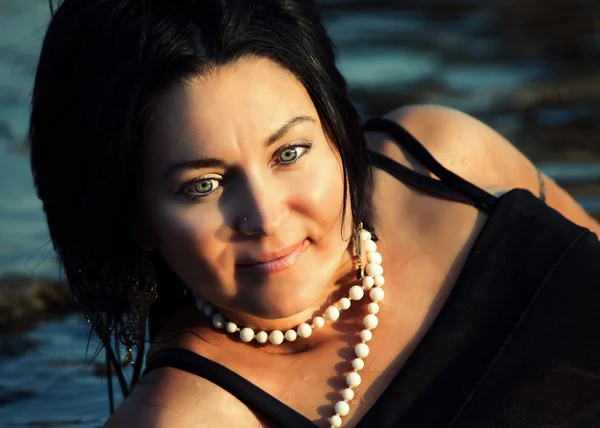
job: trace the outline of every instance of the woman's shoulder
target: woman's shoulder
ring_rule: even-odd
[[[142,427],[146,428],[199,427],[229,427],[232,421],[236,421],[236,426],[251,427],[259,427],[263,426],[251,410],[228,392],[207,380],[175,369],[163,368],[152,372],[139,381],[131,393],[105,424],[105,428],[133,428]],[[241,426],[238,421],[245,421]]]
[[[536,196],[540,195],[541,187],[545,188],[546,203],[573,222],[600,234],[600,225],[582,209],[572,197],[547,176],[540,174],[531,161],[503,136],[481,121],[469,115],[451,108],[432,105],[403,106],[389,112],[385,117],[398,123],[410,133],[446,168],[468,181],[494,194],[501,194],[514,188],[526,189]],[[371,148],[405,165],[425,174],[430,174],[413,161],[395,141],[381,136],[367,139]]]
[[[527,189],[535,194],[538,190],[538,182],[536,169],[528,159],[507,140],[497,132],[476,118],[452,108],[434,105],[413,105],[396,108],[384,116],[398,123],[415,137],[432,155],[437,161],[456,174],[482,188],[498,192],[518,187]],[[369,140],[375,142],[376,149],[393,158],[414,168],[413,163],[396,143],[387,138]]]
[[[389,234],[402,233],[406,235],[407,231],[398,232],[398,224],[410,225],[413,241],[418,243],[422,255],[436,254],[435,265],[446,266],[454,262],[456,255],[472,242],[484,219],[474,207],[435,196],[435,191],[430,194],[416,191],[385,172],[375,170],[373,176],[374,182],[373,205],[374,217],[380,229]],[[498,194],[506,188],[488,165],[490,161],[481,138],[483,124],[470,116],[445,106],[405,106],[391,111],[383,117],[397,123],[417,139],[437,161],[447,169],[479,187]],[[423,166],[403,147],[402,143],[383,133],[366,133],[368,147],[423,175],[434,177],[432,173]],[[437,254],[435,248],[446,248],[442,254]],[[431,247],[423,248],[425,242],[436,243]],[[402,242],[399,235],[394,242]]]

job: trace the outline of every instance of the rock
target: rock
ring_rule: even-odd
[[[66,314],[77,309],[77,305],[70,289],[65,282],[45,278],[19,274],[8,274],[0,278],[0,333],[20,331],[30,328],[37,322]]]

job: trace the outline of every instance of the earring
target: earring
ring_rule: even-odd
[[[354,242],[355,254],[357,258],[357,274],[356,276],[358,280],[362,279],[364,275],[364,269],[362,263],[362,246],[361,231],[363,228],[363,224],[361,221],[355,228],[354,238]]]
[[[117,334],[118,341],[126,347],[126,355],[122,362],[122,366],[126,366],[130,364],[134,364],[133,357],[133,348],[141,349],[145,336],[146,329],[145,328],[150,306],[157,299],[157,292],[156,275],[153,264],[146,256],[142,256],[137,276],[131,287],[129,300],[131,303],[126,315],[127,319],[121,326]]]
[[[357,273],[356,278],[361,281],[364,276],[364,268],[362,262],[362,236],[361,234],[363,230],[369,233],[371,241],[378,241],[378,238],[375,233],[372,227],[363,224],[363,222],[356,224],[353,238],[354,242],[355,255],[357,259]]]

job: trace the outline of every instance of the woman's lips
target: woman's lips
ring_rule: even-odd
[[[242,263],[238,263],[237,267],[247,270],[251,270],[263,274],[274,274],[286,270],[294,265],[300,258],[306,246],[306,240],[303,240],[296,244],[273,253],[265,254],[250,260],[246,260]]]

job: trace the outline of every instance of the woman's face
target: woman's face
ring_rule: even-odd
[[[266,59],[253,58],[240,60],[171,90],[163,97],[144,159],[144,205],[147,227],[144,239],[146,249],[157,249],[177,275],[197,294],[224,309],[269,319],[282,318],[297,314],[323,301],[323,297],[330,292],[339,267],[348,257],[348,241],[342,238],[343,174],[339,154],[324,132],[314,106],[304,87],[289,71]]]

